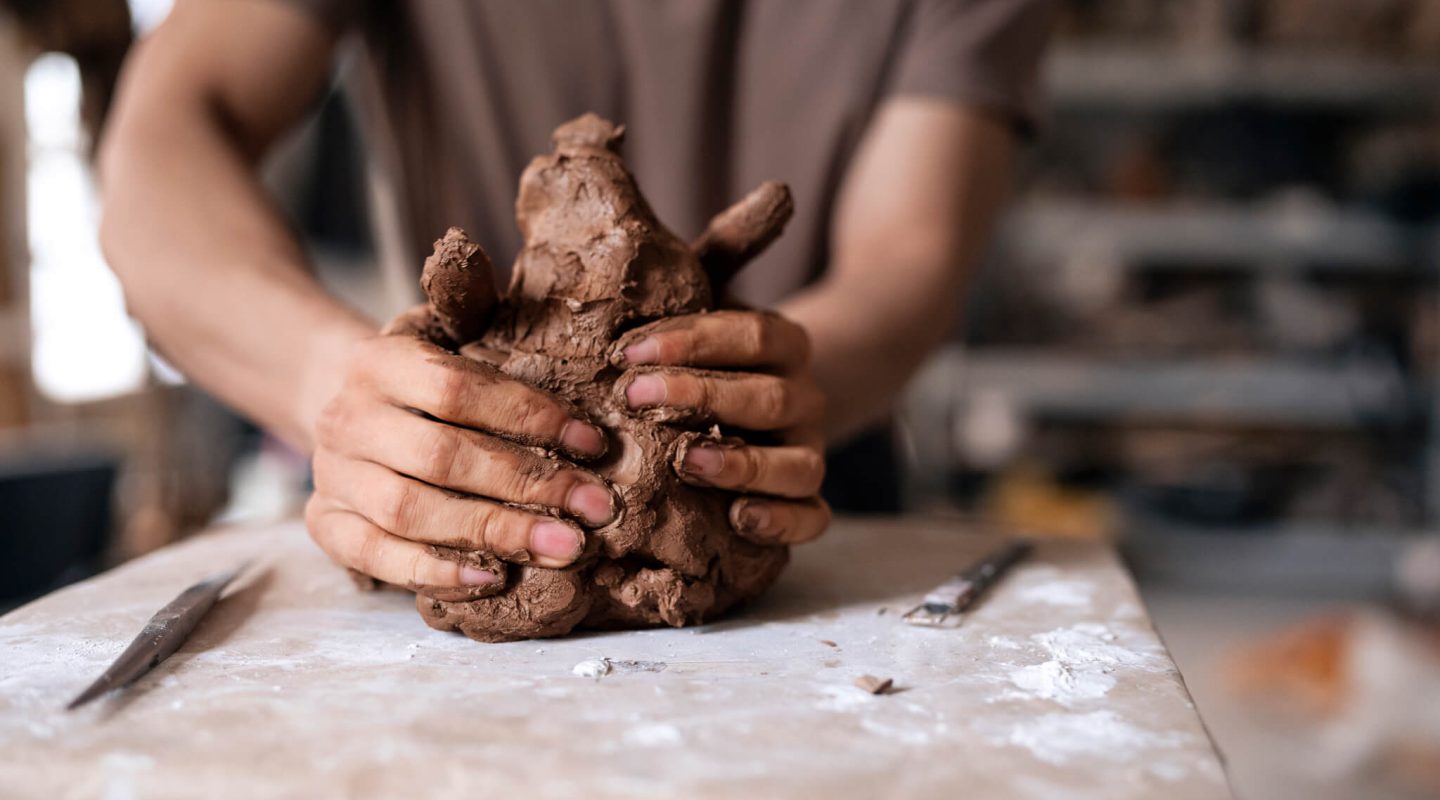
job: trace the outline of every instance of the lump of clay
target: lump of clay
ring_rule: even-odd
[[[426,263],[422,283],[430,303],[392,323],[392,331],[423,336],[438,345],[491,364],[515,378],[565,398],[608,433],[607,455],[587,466],[612,483],[621,501],[618,520],[591,533],[584,557],[566,570],[512,565],[504,590],[490,596],[460,601],[417,595],[417,608],[431,627],[460,631],[479,641],[497,641],[560,635],[578,627],[604,628],[695,624],[712,618],[768,589],[789,559],[785,548],[760,546],[734,535],[727,515],[734,494],[680,482],[673,465],[696,439],[720,435],[707,421],[662,410],[631,412],[623,402],[622,370],[611,359],[621,335],[649,321],[712,309],[725,280],[778,236],[793,209],[787,188],[769,182],[715,218],[694,245],[688,245],[658,222],[618,155],[622,129],[592,114],[561,124],[553,135],[554,152],[534,159],[521,178],[516,211],[525,246],[516,259],[508,295],[498,299],[485,253],[456,227],[449,230]],[[448,557],[491,561],[494,555],[449,553]]]

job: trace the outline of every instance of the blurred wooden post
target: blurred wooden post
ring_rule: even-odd
[[[25,158],[26,146],[23,85],[27,56],[18,29],[10,17],[0,13],[0,429],[20,427],[29,421],[32,393],[30,371],[31,340],[28,311],[28,261],[25,230]]]

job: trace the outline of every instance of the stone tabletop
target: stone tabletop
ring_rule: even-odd
[[[6,797],[515,796],[546,798],[666,797],[1229,798],[1221,761],[1127,574],[1108,547],[1045,542],[956,629],[915,629],[898,619],[927,590],[1000,542],[944,521],[888,521],[840,520],[820,543],[797,549],[792,566],[770,596],[731,619],[704,627],[579,635],[563,639],[486,645],[426,628],[406,594],[362,593],[309,542],[299,522],[219,530],[151,555],[0,617],[0,783]],[[267,567],[231,589],[182,650],[130,690],[69,713],[59,710],[124,648],[150,614],[193,581],[257,555]],[[853,685],[864,674],[893,679],[894,691],[874,696]]]

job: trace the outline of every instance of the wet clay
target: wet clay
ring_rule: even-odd
[[[644,325],[673,316],[712,310],[725,281],[778,236],[793,209],[787,188],[768,182],[718,216],[691,246],[658,222],[618,154],[623,129],[589,113],[560,126],[553,134],[554,152],[534,159],[522,175],[515,210],[524,241],[505,297],[496,296],[489,258],[460,229],[451,227],[426,263],[421,283],[430,302],[392,321],[390,333],[418,336],[465,358],[472,369],[493,369],[557,395],[606,431],[609,449],[602,458],[584,465],[612,483],[621,502],[617,521],[589,533],[585,554],[574,566],[558,570],[520,564],[505,554],[478,554],[489,567],[497,555],[511,560],[503,590],[481,597],[458,597],[417,587],[417,608],[431,627],[458,631],[483,642],[554,636],[576,629],[696,624],[711,619],[768,589],[789,559],[786,548],[757,545],[734,534],[727,516],[733,493],[682,483],[675,470],[684,448],[701,437],[732,444],[703,417],[652,410],[634,413],[623,403],[621,348],[644,334]]]

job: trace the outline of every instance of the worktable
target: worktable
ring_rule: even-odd
[[[895,521],[840,520],[821,542],[799,548],[781,583],[760,602],[724,621],[698,628],[585,634],[554,640],[485,645],[425,627],[406,593],[360,591],[311,544],[299,522],[219,530],[191,539],[39,600],[0,618],[0,782],[5,797],[642,797],[1229,798],[1221,761],[1127,574],[1108,546],[1049,541],[1005,578],[958,629],[915,628],[898,619],[924,592],[1000,542],[952,522],[918,519]],[[268,566],[232,588],[182,650],[128,691],[67,714],[59,709],[120,652],[152,613],[188,584],[253,556]],[[895,680],[892,693],[873,696],[853,684],[862,673]]]

